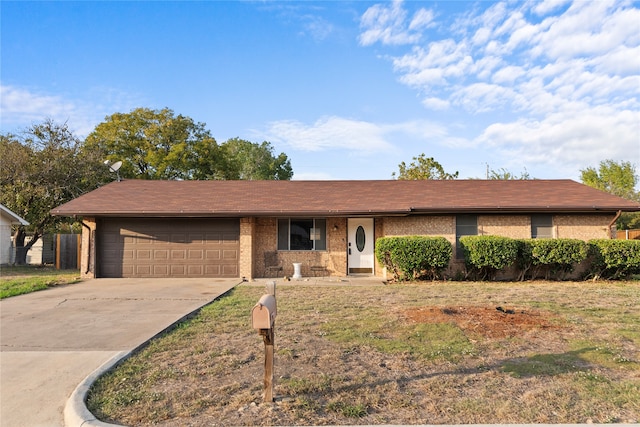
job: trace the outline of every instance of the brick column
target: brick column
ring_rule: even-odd
[[[255,271],[254,266],[255,225],[255,218],[252,217],[248,218],[240,218],[240,250],[239,269],[240,277],[243,277],[248,280],[253,280]]]
[[[82,278],[88,279],[96,277],[96,241],[95,237],[96,229],[96,222],[95,218],[83,218],[82,223],[81,252],[80,273]]]

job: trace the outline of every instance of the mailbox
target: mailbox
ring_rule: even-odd
[[[253,307],[251,313],[252,323],[253,329],[272,329],[274,324],[277,311],[275,295],[265,294],[260,299],[257,304]]]

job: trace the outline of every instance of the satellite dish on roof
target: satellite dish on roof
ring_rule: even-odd
[[[105,160],[103,163],[109,168],[110,172],[118,174],[117,175],[117,179],[118,183],[121,180],[118,171],[121,167],[122,165],[122,161],[117,161],[112,164],[111,165],[109,160]]]
[[[118,161],[114,163],[110,165],[109,164],[109,168],[111,172],[117,172],[120,168],[122,165],[122,161]]]

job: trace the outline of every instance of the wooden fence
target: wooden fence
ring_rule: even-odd
[[[55,236],[56,252],[56,269],[78,269],[81,263],[80,257],[81,257],[81,234],[56,234]]]
[[[640,229],[634,229],[630,230],[618,230],[616,234],[616,238],[618,239],[629,240],[640,240]]]

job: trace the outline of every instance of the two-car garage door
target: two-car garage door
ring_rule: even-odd
[[[239,277],[239,219],[102,219],[97,228],[97,272],[100,277]]]

